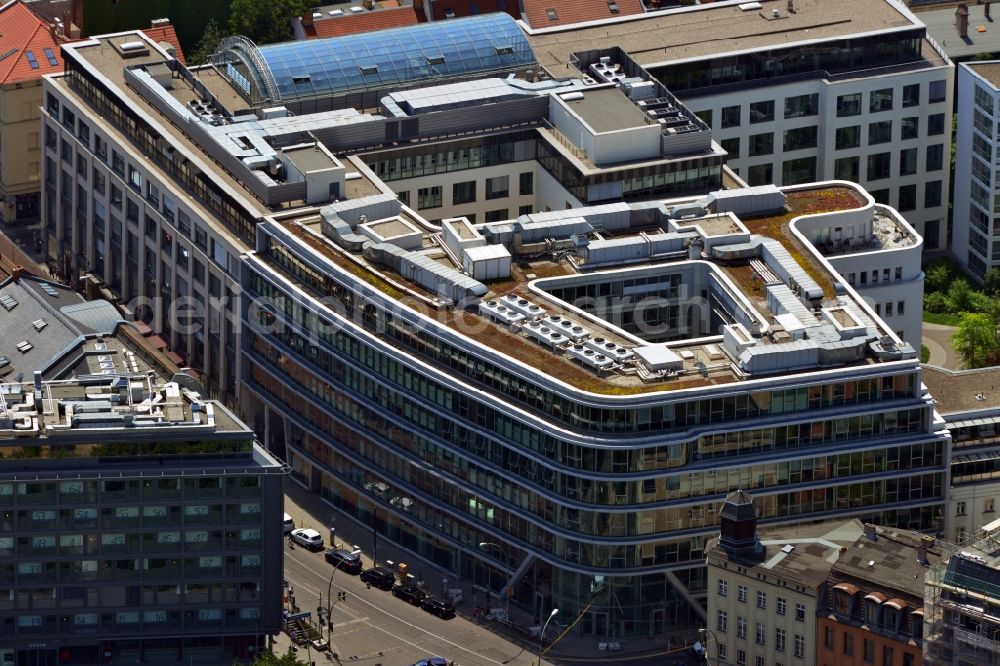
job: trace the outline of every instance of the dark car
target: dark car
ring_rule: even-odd
[[[426,596],[421,602],[421,608],[426,611],[442,618],[447,619],[455,616],[455,610],[453,604],[449,601]]]
[[[363,571],[359,577],[362,581],[368,584],[384,590],[391,590],[395,583],[395,575],[390,571],[380,567],[374,567]]]
[[[414,605],[419,605],[427,595],[423,590],[414,585],[405,585],[403,586],[397,586],[392,588],[392,594],[398,598],[403,599]]]
[[[412,666],[452,666],[453,663],[442,657],[437,656],[433,656],[414,663]]]
[[[346,572],[352,574],[359,574],[362,569],[362,563],[359,555],[343,549],[330,549],[325,552],[325,558],[329,563]]]

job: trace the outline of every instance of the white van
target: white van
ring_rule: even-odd
[[[288,513],[284,513],[283,524],[283,534],[287,535],[293,530],[295,529],[295,524],[292,518]]]

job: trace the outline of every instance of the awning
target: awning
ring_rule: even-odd
[[[879,604],[883,603],[887,599],[884,595],[878,592],[871,592],[864,597],[864,600],[872,601]]]
[[[143,336],[150,336],[153,332],[152,328],[144,322],[140,321],[134,321],[130,324]]]
[[[184,364],[184,357],[179,354],[179,353],[172,351],[166,353],[167,358],[177,365],[179,366]]]
[[[147,338],[152,345],[153,345],[155,349],[164,349],[168,346],[166,341],[159,336],[154,335]]]

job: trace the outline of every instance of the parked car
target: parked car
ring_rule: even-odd
[[[310,550],[322,550],[324,546],[323,538],[316,530],[307,528],[299,528],[291,530],[290,537],[295,543]]]
[[[410,666],[452,666],[453,663],[442,657],[436,656],[432,656],[414,663]]]
[[[395,575],[390,571],[381,567],[375,567],[364,570],[360,575],[360,579],[364,582],[383,590],[391,590],[395,583]]]
[[[359,574],[362,570],[363,566],[359,555],[348,550],[331,548],[325,552],[325,558],[329,563],[346,572],[354,575]]]
[[[290,515],[284,512],[283,527],[283,534],[287,535],[288,534],[295,529],[295,525],[294,521]]]
[[[405,600],[414,605],[419,605],[427,595],[423,590],[414,585],[405,585],[403,586],[396,586],[392,588],[392,594],[398,598]]]
[[[421,602],[421,608],[426,611],[442,618],[447,619],[455,616],[455,610],[453,604],[449,601],[427,596]]]

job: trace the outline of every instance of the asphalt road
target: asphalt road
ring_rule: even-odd
[[[331,644],[341,663],[371,666],[406,666],[426,657],[436,655],[451,659],[461,666],[494,666],[498,665],[527,666],[536,662],[538,656],[508,641],[474,622],[461,617],[443,620],[378,588],[367,589],[358,577],[338,570],[332,579],[333,596],[342,591],[348,593],[346,600],[335,602],[332,613],[333,618]],[[315,619],[321,593],[325,601],[333,567],[324,560],[322,551],[313,553],[301,547],[290,549],[285,546],[285,575],[300,610],[311,611]],[[312,658],[317,664],[335,662],[313,652]]]

